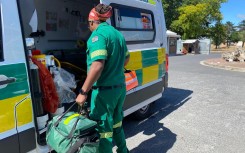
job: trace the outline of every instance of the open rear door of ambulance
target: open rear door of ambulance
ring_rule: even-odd
[[[0,49],[0,114],[0,152],[13,153],[23,153],[35,149],[36,146],[35,133],[33,121],[32,105],[31,101],[29,88],[25,54],[21,30],[17,4],[16,0],[1,0],[1,20]]]

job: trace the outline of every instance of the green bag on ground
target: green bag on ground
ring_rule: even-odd
[[[46,137],[47,144],[54,150],[58,153],[97,153],[98,147],[98,141],[96,141],[98,137],[97,133],[95,129],[97,125],[97,123],[77,113],[73,112],[67,112],[60,116],[55,116],[48,124],[47,128]]]
[[[79,153],[100,153],[98,151],[99,143],[97,142],[95,143],[84,143],[83,147],[81,147]]]

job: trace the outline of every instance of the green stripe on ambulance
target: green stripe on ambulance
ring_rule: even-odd
[[[5,75],[7,77],[12,77],[16,79],[16,81],[7,85],[5,88],[0,88],[0,100],[4,100],[5,99],[14,97],[29,93],[28,82],[27,78],[27,74],[24,62],[19,64],[6,65],[0,66],[0,73],[1,75]]]

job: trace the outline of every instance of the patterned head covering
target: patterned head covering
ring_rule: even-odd
[[[102,4],[98,4],[97,6],[90,11],[89,16],[88,18],[92,20],[99,21],[105,21],[112,16],[112,7],[107,5]]]

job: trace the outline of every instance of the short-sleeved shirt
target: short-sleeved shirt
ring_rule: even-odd
[[[129,55],[125,40],[122,34],[117,30],[116,29],[105,22],[101,23],[100,23],[96,30],[93,31],[87,43],[88,48],[87,51],[87,67],[89,72],[92,62],[93,62],[97,60],[105,60],[105,65],[100,77],[94,85],[97,86],[111,86],[125,83],[124,68],[124,64],[125,60]]]

